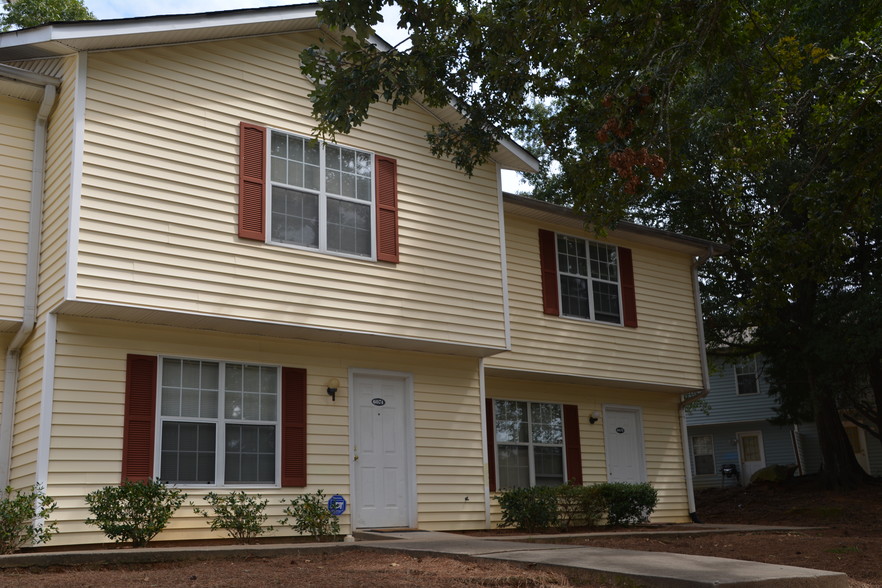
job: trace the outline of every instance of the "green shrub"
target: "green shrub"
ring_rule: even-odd
[[[555,525],[558,519],[558,506],[556,489],[552,487],[533,487],[531,488],[517,488],[506,490],[500,493],[498,497],[502,513],[501,527],[514,527],[528,532],[532,532]]]
[[[598,524],[607,512],[606,500],[598,486],[585,486],[570,484],[554,487],[557,503],[557,524],[561,531],[565,531],[572,526],[594,526]]]
[[[86,497],[86,501],[94,518],[88,518],[85,523],[98,526],[110,539],[118,542],[131,541],[134,547],[143,547],[153,538],[166,527],[172,515],[181,506],[187,495],[176,489],[170,488],[158,480],[126,481],[118,486],[108,486],[90,493]]]
[[[607,505],[607,524],[614,526],[628,526],[647,522],[657,503],[658,499],[657,491],[648,483],[604,483],[597,486]]]
[[[279,520],[279,524],[289,526],[300,533],[311,535],[318,541],[323,537],[327,538],[339,535],[340,531],[338,517],[330,512],[326,503],[327,499],[320,488],[315,494],[305,494],[291,500],[291,504],[284,509],[285,518]],[[293,519],[289,525],[289,518]],[[286,503],[283,498],[282,503]]]
[[[204,498],[206,502],[213,510],[213,519],[206,508],[194,507],[194,512],[207,518],[211,518],[210,525],[212,532],[221,529],[225,530],[230,537],[241,543],[250,543],[257,537],[273,529],[272,525],[264,528],[263,524],[268,517],[264,512],[269,500],[265,499],[261,500],[261,495],[249,496],[243,491],[235,491],[225,495],[220,495],[210,491]]]
[[[25,490],[16,490],[13,497],[13,489],[8,485],[0,495],[0,554],[8,554],[16,552],[23,546],[48,542],[52,534],[57,532],[56,523],[47,521],[48,516],[57,508],[55,501],[50,497],[44,494],[41,486],[33,486]]]

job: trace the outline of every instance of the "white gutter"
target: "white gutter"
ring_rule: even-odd
[[[56,83],[47,83],[44,87],[42,101],[35,120],[32,176],[26,263],[22,324],[7,348],[6,357],[2,413],[0,421],[0,488],[4,488],[9,484],[18,379],[20,352],[24,344],[33,332],[36,322],[37,293],[43,197],[43,189],[45,170],[48,117],[56,98]]]
[[[702,388],[698,393],[690,396],[684,395],[681,399],[679,407],[679,414],[684,467],[689,515],[693,521],[698,522],[696,511],[692,473],[686,417],[686,406],[709,395],[709,376],[703,320],[698,273],[699,268],[714,255],[714,248],[709,246],[706,254],[695,258],[692,265],[693,297],[697,330],[702,380]]]

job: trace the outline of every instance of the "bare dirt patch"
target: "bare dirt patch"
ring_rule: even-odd
[[[882,586],[882,486],[867,486],[853,492],[833,492],[819,488],[817,481],[811,478],[804,478],[777,485],[759,484],[743,488],[706,490],[696,493],[697,511],[702,521],[708,525],[727,523],[738,524],[825,527],[782,533],[759,533],[669,536],[622,536],[573,539],[566,542],[591,546],[704,555],[803,567],[847,573],[853,586]]]

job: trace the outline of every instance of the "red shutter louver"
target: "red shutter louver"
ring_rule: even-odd
[[[122,465],[121,480],[144,481],[152,479],[153,473],[154,429],[157,367],[158,363],[155,356],[127,355]]]
[[[581,452],[581,446],[578,415],[578,409],[576,405],[563,405],[563,410],[565,454],[568,482],[577,485],[582,485],[583,481]]]
[[[486,438],[488,461],[489,483],[489,492],[495,492],[497,488],[496,473],[495,444],[495,434],[493,414],[493,400],[489,398],[485,398],[486,418]]]
[[[376,187],[376,236],[377,260],[398,263],[399,259],[397,179],[397,160],[376,154],[375,159]]]
[[[239,197],[238,235],[241,238],[265,241],[265,204],[266,128],[242,122],[240,126]]]
[[[633,271],[632,251],[628,248],[618,247],[617,252],[619,260],[619,266],[622,296],[623,324],[627,327],[637,328],[636,294]]]
[[[546,230],[539,229],[539,246],[543,308],[543,313],[558,316],[559,312],[558,283],[556,249],[556,237],[554,232]]]
[[[282,487],[303,487],[307,485],[307,455],[306,420],[307,372],[303,369],[282,367],[282,460],[281,483]]]

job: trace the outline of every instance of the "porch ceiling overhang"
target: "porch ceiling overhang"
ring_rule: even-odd
[[[62,56],[83,52],[116,50],[200,42],[317,30],[322,28],[316,16],[318,3],[300,5],[246,9],[190,14],[155,16],[95,21],[54,23],[0,34],[0,61],[18,61]],[[507,137],[498,142],[492,159],[503,168],[529,172],[538,170],[538,160],[522,147]],[[452,104],[442,109],[426,109],[441,121],[457,121],[463,118]],[[392,49],[379,35],[371,39],[381,48]]]
[[[38,104],[43,100],[46,85],[57,86],[61,81],[57,78],[36,73],[6,65],[0,64],[0,95]]]
[[[697,387],[669,385],[643,381],[602,378],[550,372],[542,372],[485,366],[484,373],[487,378],[503,378],[551,383],[560,383],[591,387],[599,387],[656,392],[677,395],[698,391]]]
[[[22,319],[14,319],[3,317],[0,320],[0,337],[4,334],[9,334],[10,336],[17,332],[20,328],[22,324]]]
[[[506,350],[500,347],[480,346],[446,341],[401,337],[369,332],[346,331],[302,325],[249,320],[222,316],[186,313],[152,308],[81,301],[65,301],[53,311],[55,315],[86,318],[114,320],[134,324],[210,331],[236,335],[246,335],[341,344],[478,358],[491,356]]]

